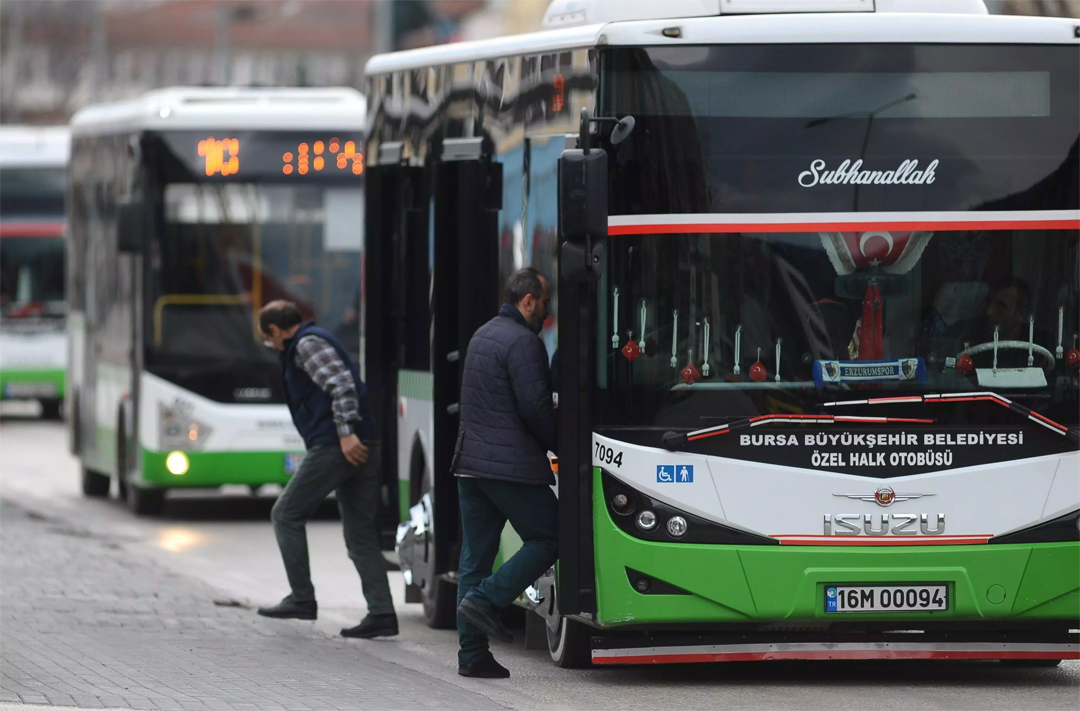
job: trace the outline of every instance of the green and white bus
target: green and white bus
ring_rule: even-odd
[[[65,390],[66,339],[65,334],[66,305],[64,295],[64,219],[65,169],[68,158],[69,141],[67,127],[10,125],[0,128],[0,399],[35,399],[40,402],[43,416],[48,419],[59,419]]]
[[[296,89],[176,88],[151,92],[135,100],[89,107],[73,116],[69,195],[70,396],[72,445],[81,461],[83,491],[88,495],[107,495],[113,477],[136,513],[152,513],[161,508],[167,489],[179,488],[286,483],[305,450],[284,403],[278,356],[262,344],[256,314],[267,301],[286,297],[360,354],[359,312],[362,253],[365,98],[352,89]]]
[[[545,328],[559,399],[560,562],[523,595],[530,641],[544,639],[558,665],[785,659],[996,659],[1043,665],[1080,657],[1080,485],[1078,360],[1080,211],[1080,25],[1075,20],[989,16],[980,1],[745,0],[626,3],[556,0],[540,33],[377,56],[367,63],[368,126],[366,368],[388,441],[398,443],[385,475],[400,486],[399,552],[411,599],[421,599],[432,626],[452,626],[459,534],[456,486],[449,469],[457,431],[458,374],[470,335],[498,310],[500,284],[513,269],[532,264],[557,280],[556,319]]]

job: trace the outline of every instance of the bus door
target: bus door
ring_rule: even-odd
[[[459,415],[460,377],[468,344],[475,331],[495,315],[499,306],[498,213],[501,207],[502,165],[491,160],[491,151],[481,138],[445,139],[434,172],[434,262],[438,264],[432,288],[432,363],[434,412],[433,453],[435,554],[435,574],[441,574],[456,570],[460,551],[459,514],[456,482],[450,470],[458,429]]]
[[[400,326],[403,306],[400,291],[395,285],[401,282],[401,247],[410,222],[407,215],[417,207],[410,184],[418,180],[421,170],[401,163],[402,147],[401,143],[385,143],[379,146],[377,163],[368,167],[365,184],[366,200],[362,296],[364,319],[363,374],[374,416],[381,433],[382,450],[381,491],[378,519],[381,546],[385,550],[394,550],[396,526],[400,521],[399,499],[397,435],[397,386],[400,363]]]

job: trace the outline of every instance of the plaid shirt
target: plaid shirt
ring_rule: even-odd
[[[351,372],[330,343],[323,338],[316,335],[305,336],[296,344],[294,358],[295,364],[307,373],[318,388],[331,395],[333,418],[339,437],[345,437],[354,433],[352,423],[360,420],[357,389]]]

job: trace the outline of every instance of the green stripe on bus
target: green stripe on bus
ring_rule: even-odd
[[[142,481],[153,485],[171,487],[214,487],[222,485],[243,485],[256,486],[273,483],[286,484],[291,476],[285,473],[285,452],[206,452],[188,451],[184,452],[189,461],[188,472],[179,476],[171,474],[166,467],[165,460],[169,453],[149,451],[144,448],[142,452]]]
[[[399,397],[413,399],[429,401],[433,400],[433,377],[430,372],[420,371],[399,370],[398,379],[398,391]]]
[[[0,398],[8,399],[8,385],[13,383],[18,384],[45,384],[52,385],[55,392],[54,396],[59,399],[63,398],[65,393],[66,375],[65,369],[28,369],[5,367],[0,370]]]

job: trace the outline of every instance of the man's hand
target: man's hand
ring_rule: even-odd
[[[354,433],[340,439],[341,448],[347,460],[354,466],[358,466],[367,462],[368,456],[368,449]]]

